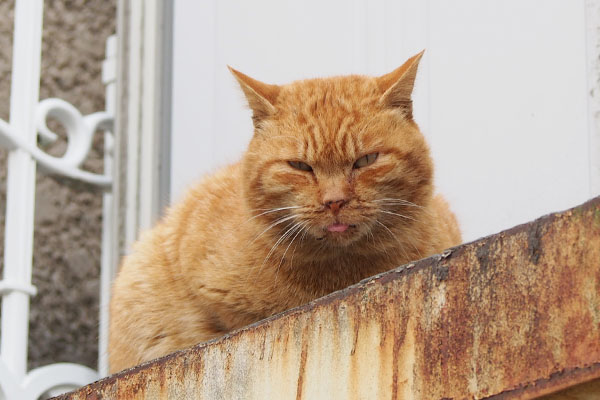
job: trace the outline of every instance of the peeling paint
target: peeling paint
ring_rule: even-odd
[[[578,385],[579,393],[591,396],[598,384],[584,383],[600,379],[600,228],[596,222],[600,201],[599,197],[572,210],[543,217],[535,221],[376,276],[299,308],[291,310],[218,339],[117,374],[59,398],[66,399],[108,398],[289,399],[532,399]],[[551,399],[582,399],[594,397],[557,397]]]

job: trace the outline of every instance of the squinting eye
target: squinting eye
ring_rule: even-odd
[[[303,162],[299,161],[288,161],[289,165],[296,169],[306,171],[312,171],[312,167],[309,165]]]
[[[371,153],[373,154],[368,154],[360,158],[354,163],[353,168],[358,169],[356,168],[361,168],[369,165],[373,163],[378,157],[378,153]]]

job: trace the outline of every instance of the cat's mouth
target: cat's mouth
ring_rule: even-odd
[[[352,234],[354,229],[356,228],[356,224],[349,224],[340,222],[336,222],[323,228],[324,235],[320,236],[315,239],[319,240],[323,240],[326,236],[338,238],[345,237]]]
[[[332,232],[345,232],[350,226],[349,224],[339,223],[335,223],[328,226],[326,227],[327,231]]]

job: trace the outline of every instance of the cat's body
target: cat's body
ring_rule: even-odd
[[[412,119],[410,95],[419,59],[418,54],[397,70],[380,78],[346,77],[304,81],[285,86],[265,85],[233,70],[254,111],[255,135],[242,161],[219,171],[192,188],[154,229],[145,233],[124,262],[113,289],[109,351],[111,371],[116,371],[210,339],[355,283],[369,276],[435,253],[460,242],[460,234],[454,217],[441,197],[432,195],[432,165],[424,139]]]

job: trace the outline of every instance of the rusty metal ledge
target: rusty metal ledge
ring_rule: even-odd
[[[117,374],[59,398],[64,399],[132,398],[213,399],[383,399],[531,399],[600,378],[600,197],[573,209],[551,215],[365,280],[356,285],[221,338]],[[595,381],[578,387],[589,393],[600,385]],[[557,393],[552,399],[563,398]]]

